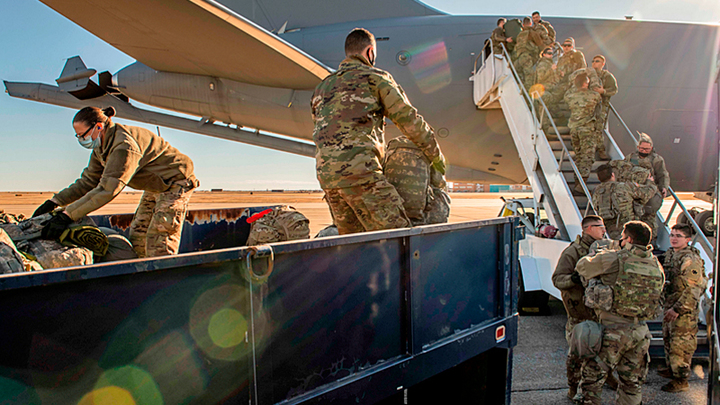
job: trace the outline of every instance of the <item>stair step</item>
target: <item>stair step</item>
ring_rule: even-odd
[[[565,160],[564,160],[560,168],[562,172],[572,172],[572,167],[569,161]],[[591,170],[591,172],[595,172],[599,166],[600,166],[609,162],[606,160],[598,160],[593,163]]]
[[[586,182],[588,184],[588,188],[594,188],[594,185],[596,185],[600,183],[597,177],[597,174],[591,172],[590,176]],[[574,182],[574,173],[572,172],[562,172],[565,178],[568,183],[569,184]],[[590,186],[592,183],[593,187]]]

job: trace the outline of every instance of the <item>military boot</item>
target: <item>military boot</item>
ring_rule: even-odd
[[[674,379],[665,385],[661,387],[661,390],[668,392],[680,392],[685,391],[689,389],[689,385],[687,379]]]
[[[658,367],[658,375],[665,378],[672,379],[673,377],[673,375],[671,369],[667,367]]]
[[[570,386],[567,395],[568,399],[573,400],[573,399],[577,394],[577,386]]]
[[[609,372],[607,376],[605,383],[605,385],[606,385],[614,391],[618,390],[618,384],[619,384],[617,380],[612,372]]]

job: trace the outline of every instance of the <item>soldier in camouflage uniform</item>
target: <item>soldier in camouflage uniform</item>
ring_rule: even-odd
[[[611,239],[618,239],[621,234],[624,224],[633,220],[639,220],[640,216],[636,214],[634,207],[636,203],[640,206],[644,206],[647,201],[655,194],[657,189],[654,185],[639,184],[631,181],[625,182],[618,182],[612,168],[608,163],[598,167],[597,174],[601,183],[593,190],[592,201],[598,215],[602,217],[606,225],[608,234]]]
[[[500,18],[497,22],[497,27],[492,31],[491,38],[493,46],[493,53],[502,57],[503,53],[501,44],[503,44],[507,47],[508,44],[513,42],[512,38],[506,36],[504,28],[504,24],[508,21],[504,18]]]
[[[529,17],[523,18],[523,31],[518,34],[515,47],[513,53],[513,61],[515,69],[526,89],[529,90],[533,83],[533,66],[534,66],[541,48],[535,44],[531,36],[531,29],[532,23]]]
[[[652,254],[649,245],[651,231],[647,225],[637,220],[626,223],[620,243],[623,249],[615,251],[602,251],[595,256],[580,259],[576,267],[577,272],[585,280],[599,278],[601,283],[612,288],[613,301],[610,310],[596,309],[599,321],[604,327],[601,348],[597,358],[588,359],[582,370],[581,392],[575,398],[576,403],[599,405],[601,401],[601,388],[609,370],[616,369],[620,381],[617,393],[617,402],[622,405],[636,405],[642,402],[641,386],[645,380],[649,364],[649,350],[651,335],[646,322],[657,317],[664,278],[662,266]]]
[[[539,33],[544,32],[548,37],[548,41],[547,45],[550,45],[554,43],[556,39],[556,33],[553,27],[549,22],[542,20],[539,11],[534,11],[531,15],[533,23],[533,29],[538,29]],[[540,30],[539,27],[542,27],[546,30]]]
[[[625,157],[625,161],[637,166],[643,167],[649,170],[654,180],[659,192],[646,204],[642,218],[643,222],[647,223],[653,231],[653,241],[657,236],[656,229],[657,231],[656,214],[662,204],[662,199],[667,196],[670,180],[668,172],[663,158],[654,151],[653,142],[650,136],[644,133],[639,133],[639,142],[637,146],[637,150]]]
[[[552,56],[553,55],[552,48],[546,47],[541,54],[539,59],[535,67],[535,77],[534,84],[531,89],[531,95],[537,93],[541,96],[545,95],[546,90],[552,89],[556,84],[559,78],[556,69],[557,68],[553,61]]]
[[[571,111],[571,116],[568,123],[570,130],[572,144],[575,152],[574,159],[581,177],[586,181],[589,176],[594,159],[596,144],[596,140],[594,136],[596,117],[596,110],[600,102],[600,95],[597,93],[588,89],[589,80],[587,75],[583,73],[578,75],[575,79],[575,88],[569,91],[565,94],[564,99]],[[576,174],[574,174],[575,178],[575,183],[573,191],[576,194],[584,195],[582,188]]]
[[[87,107],[80,110],[73,119],[73,124],[79,143],[92,151],[89,163],[78,180],[42,204],[34,213],[33,217],[41,215],[61,206],[65,209],[53,217],[42,231],[44,239],[57,239],[72,222],[98,209],[111,201],[127,186],[144,191],[143,195],[130,227],[130,239],[139,258],[174,254],[178,252],[182,230],[190,197],[199,183],[194,174],[194,167],[191,159],[177,150],[161,137],[143,128],[116,124],[111,119],[115,113],[113,106],[102,110],[95,107]]]
[[[666,270],[667,282],[663,295],[664,301],[663,336],[665,352],[666,367],[658,369],[659,374],[664,377],[672,379],[669,383],[663,386],[662,390],[672,392],[684,391],[688,389],[688,378],[690,371],[690,363],[697,346],[698,321],[700,300],[707,286],[707,280],[704,269],[704,262],[696,248],[689,246],[692,234],[692,228],[686,224],[677,224],[672,227],[670,235],[670,243],[672,247],[665,254],[664,266]]]
[[[567,313],[568,318],[565,329],[566,340],[570,343],[570,336],[574,326],[586,320],[597,320],[595,313],[584,305],[584,296],[585,290],[581,282],[579,275],[575,270],[575,266],[580,259],[588,254],[590,246],[595,242],[604,238],[605,228],[602,218],[593,214],[584,218],[582,222],[582,232],[561,254],[556,267],[552,276],[553,285],[561,291],[561,297]],[[569,390],[567,395],[571,400],[576,394],[581,375],[582,359],[568,351],[566,362],[567,375]]]
[[[614,76],[608,71],[604,69],[606,61],[604,55],[597,55],[593,57],[591,64],[593,70],[595,70],[602,86],[594,89],[602,96],[602,101],[597,123],[597,137],[600,141],[597,152],[600,160],[609,160],[610,158],[606,152],[603,140],[603,133],[607,123],[610,105],[610,98],[618,93],[617,81]]]
[[[563,53],[560,57],[557,64],[558,72],[562,78],[560,83],[564,88],[565,92],[570,87],[572,83],[569,79],[569,75],[579,69],[587,67],[587,64],[584,55],[581,51],[575,49],[575,42],[574,38],[570,37],[563,41],[562,47],[563,49]]]
[[[381,163],[384,155],[384,135],[385,117],[389,118],[411,141],[417,145],[434,168],[445,174],[445,161],[431,128],[411,105],[405,94],[389,73],[374,67],[376,43],[373,35],[365,29],[355,29],[347,36],[345,46],[346,58],[340,65],[337,71],[324,79],[316,88],[311,103],[312,116],[315,124],[313,138],[317,147],[316,166],[318,180],[327,197],[327,201],[340,234],[411,226],[403,208],[402,199],[395,189],[386,179],[382,171]]]

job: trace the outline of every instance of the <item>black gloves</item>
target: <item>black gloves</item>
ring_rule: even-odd
[[[578,285],[582,285],[581,280],[579,273],[575,271],[571,274],[571,278],[572,282]]]
[[[70,217],[63,212],[58,212],[49,220],[41,232],[41,238],[46,239],[57,240],[63,233],[67,228],[73,221]]]
[[[53,211],[54,209],[58,207],[58,204],[57,204],[50,200],[46,200],[43,204],[36,209],[32,216],[33,218]]]

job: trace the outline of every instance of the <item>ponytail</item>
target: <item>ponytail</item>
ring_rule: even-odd
[[[82,122],[89,126],[91,126],[97,123],[102,123],[109,125],[112,123],[111,118],[116,115],[116,110],[111,106],[102,109],[95,107],[85,107],[80,110],[73,119],[73,123],[78,122]]]

